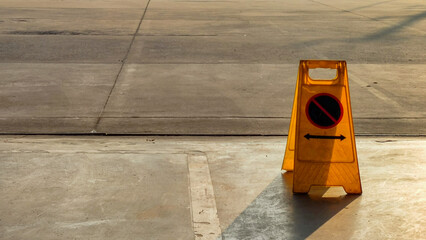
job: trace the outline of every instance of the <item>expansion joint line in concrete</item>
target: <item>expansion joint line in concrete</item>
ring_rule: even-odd
[[[368,16],[353,12],[353,11],[348,10],[340,8],[327,4],[314,0],[310,0],[310,1],[327,7],[331,8],[348,13],[362,17],[367,18],[374,21],[378,21],[379,23],[379,20],[375,18],[370,17]]]
[[[379,22],[384,25],[386,26],[390,26],[390,24],[385,21],[382,21],[376,18],[367,16],[363,14],[357,13],[354,10],[356,9],[348,10],[334,6],[329,4],[323,3],[317,0],[308,0],[310,1],[324,6],[338,10],[344,12],[358,16],[374,21]],[[404,21],[405,23],[403,27],[407,29],[421,33],[424,33],[424,31],[406,25],[411,22],[415,19],[420,19],[424,18],[424,12],[421,13],[416,15]],[[390,1],[386,1],[378,3],[374,3],[373,6],[389,2],[391,2],[394,0],[388,0]],[[359,9],[361,8],[356,8]]]
[[[121,75],[123,69],[127,61],[129,54],[134,43],[136,37],[140,29],[148,8],[151,1],[152,0],[148,0],[143,13],[137,27],[135,32],[130,42],[129,46],[123,59],[119,70],[114,80],[114,82],[109,93],[107,98],[101,111],[99,115],[95,125],[92,131],[92,133],[96,133],[97,131],[96,130],[101,120],[105,110],[107,106],[113,91],[117,83],[117,82]]]

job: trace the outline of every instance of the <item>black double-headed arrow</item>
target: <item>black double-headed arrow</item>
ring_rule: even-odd
[[[331,136],[315,135],[310,135],[309,133],[304,136],[304,137],[309,140],[309,139],[313,138],[314,139],[340,139],[341,141],[345,139],[346,137],[342,135],[338,136]]]

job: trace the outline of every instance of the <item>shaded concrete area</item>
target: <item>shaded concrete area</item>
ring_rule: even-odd
[[[292,173],[287,173],[282,176],[278,176],[237,218],[226,230],[222,235],[224,239],[305,239],[333,217],[347,207],[352,202],[360,196],[353,195],[328,197],[321,198],[319,194],[311,196],[301,195],[293,195],[292,190]],[[353,234],[349,231],[354,229],[353,222],[344,222],[343,224],[350,225],[345,227],[350,229],[339,237],[341,239],[349,239]],[[335,230],[329,232],[328,236],[333,235]],[[331,239],[337,239],[336,236]],[[354,237],[359,238],[359,236]]]
[[[109,0],[83,1],[74,0],[68,1],[45,0],[41,1],[2,0],[0,6],[0,133],[68,133],[159,134],[280,135],[287,134],[299,59],[342,59],[348,62],[356,134],[393,134],[424,135],[426,131],[423,97],[426,86],[425,47],[425,4],[422,0],[399,1],[323,1],[319,0],[289,1],[260,0],[252,1]]]
[[[357,139],[357,145],[363,191],[362,196],[349,196],[337,188],[314,188],[309,195],[292,195],[292,173],[281,174],[280,170],[286,139],[282,137],[60,137],[38,136],[1,136],[0,141],[0,239],[137,239],[141,238],[162,239],[327,239],[423,239],[426,220],[425,172],[425,138],[372,138],[361,137]],[[222,234],[210,234],[221,228]],[[200,189],[207,189],[205,196]]]

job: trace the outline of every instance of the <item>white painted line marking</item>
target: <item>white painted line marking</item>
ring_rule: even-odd
[[[188,153],[188,163],[190,187],[191,195],[193,226],[195,237],[196,240],[202,240],[217,239],[221,232],[213,188],[207,158],[204,153]]]

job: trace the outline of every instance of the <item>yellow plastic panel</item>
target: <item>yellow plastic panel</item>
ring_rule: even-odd
[[[294,170],[293,193],[308,193],[311,186],[342,186],[347,193],[358,194],[362,192],[360,180],[353,127],[346,62],[340,61],[302,60],[300,64],[288,140],[282,169],[289,171]],[[334,79],[324,80],[314,80],[309,77],[309,69],[322,68],[337,69],[337,74]]]
[[[282,170],[291,171],[293,171],[294,167],[294,159],[295,139],[296,123],[297,103],[296,98],[297,100],[298,82],[297,80],[296,86],[295,95],[293,103],[292,112],[289,129],[285,153],[283,161]]]

